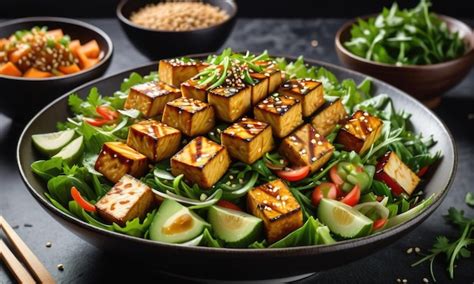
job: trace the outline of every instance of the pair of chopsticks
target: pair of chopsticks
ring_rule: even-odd
[[[55,283],[55,281],[51,275],[44,266],[13,229],[1,215],[0,218],[0,230],[3,230],[6,236],[15,250],[18,254],[27,268],[31,271],[32,276],[25,267],[15,256],[3,240],[0,239],[0,259],[5,263],[19,283]]]

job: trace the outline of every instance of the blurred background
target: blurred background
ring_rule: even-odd
[[[280,18],[334,18],[353,17],[370,13],[376,13],[385,6],[390,6],[393,1],[385,0],[327,0],[323,1],[319,0],[236,0],[239,6],[239,17]],[[79,0],[75,5],[73,1],[55,0],[16,0],[12,1],[0,0],[1,4],[0,17],[5,18],[32,16],[93,17],[110,17],[115,15],[115,8],[119,0]],[[434,10],[444,14],[459,18],[468,17],[472,17],[473,13],[472,8],[472,1],[455,1],[457,5],[453,5],[453,0],[433,0]],[[403,7],[412,7],[418,3],[418,0],[402,0],[398,3]]]

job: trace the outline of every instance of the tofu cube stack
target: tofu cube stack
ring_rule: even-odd
[[[119,180],[126,174],[128,174],[137,177],[143,176],[148,169],[148,161],[147,157],[124,143],[120,142],[105,142],[95,164],[95,170],[103,174],[108,179],[113,182],[117,182]]]
[[[191,137],[208,133],[215,125],[215,117],[214,108],[208,104],[204,102],[190,98],[182,97],[167,103],[163,113],[162,122],[181,131],[184,134]]]
[[[127,225],[125,223],[138,217],[143,218],[153,205],[155,199],[151,189],[146,185],[140,181],[129,175],[124,175],[95,205],[98,215],[110,223],[115,223],[121,226]]]
[[[404,193],[408,195],[412,195],[420,181],[420,178],[400,159],[396,153],[390,151],[385,154],[379,161],[376,168],[375,178],[387,184],[396,195]]]
[[[330,104],[319,112],[312,118],[311,123],[315,128],[320,135],[326,136],[330,134],[334,130],[337,125],[341,121],[348,116],[341,99],[338,99]]]
[[[265,231],[267,240],[269,243],[273,243],[281,239],[290,233],[303,225],[303,216],[301,208],[299,204],[289,190],[285,183],[278,179],[259,186],[250,190],[247,196],[247,205],[248,209],[253,215],[262,219],[264,223]]]
[[[329,160],[333,153],[335,148],[325,137],[318,133],[314,127],[310,124],[305,124],[283,140],[279,149],[280,153],[290,161],[293,165],[300,166],[310,166],[311,172],[314,172],[319,169]]]
[[[296,97],[302,104],[303,117],[311,116],[316,110],[324,104],[323,86],[321,82],[315,80],[309,79],[292,79],[282,84],[278,91],[278,93],[288,96]]]
[[[193,183],[197,184],[201,187],[207,189],[211,188],[226,172],[231,162],[229,155],[225,147],[214,142],[202,136],[198,136],[187,144],[186,146],[171,158],[171,173],[176,176],[183,174],[186,179]]]
[[[303,123],[302,108],[301,102],[297,99],[291,96],[287,96],[276,93],[270,96],[269,96],[263,100],[254,107],[254,115],[257,120],[268,123],[272,127],[273,133],[276,137],[281,138],[286,136]]]
[[[161,81],[157,82],[153,81],[131,87],[126,101],[124,105],[124,109],[137,109],[142,113],[144,117],[152,117],[163,113],[166,103],[182,96],[180,90]]]
[[[360,110],[355,112],[349,120],[343,125],[338,133],[336,140],[337,143],[344,145],[345,150],[350,151],[354,151],[360,154],[365,153],[380,136],[382,130],[383,122],[379,118],[372,116],[366,112],[360,111]]]
[[[130,126],[127,140],[127,144],[134,149],[143,154],[152,161],[157,162],[169,158],[178,151],[181,140],[181,132],[178,130],[163,123],[152,120],[145,120]]]
[[[270,151],[274,147],[274,143],[272,135],[272,130],[269,124],[255,120],[255,119],[245,117],[227,128],[221,133],[221,142],[223,146],[225,146],[231,157],[248,164],[251,164],[263,157],[264,154]]]

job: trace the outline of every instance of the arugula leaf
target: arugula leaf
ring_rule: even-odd
[[[200,243],[199,242],[199,246],[210,247],[219,248],[223,247],[223,243],[219,240],[213,237],[207,228],[205,228],[203,233],[202,236],[203,236]]]

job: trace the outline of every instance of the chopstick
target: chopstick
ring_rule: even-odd
[[[27,284],[32,283],[36,283],[32,276],[29,273],[14,255],[8,247],[3,241],[4,240],[0,240],[0,258],[5,262],[7,266],[13,274],[16,279],[19,283],[23,283]]]
[[[0,229],[2,229],[7,237],[26,265],[32,273],[34,278],[41,283],[55,283],[55,281],[49,272],[18,235],[2,216],[0,216]]]

